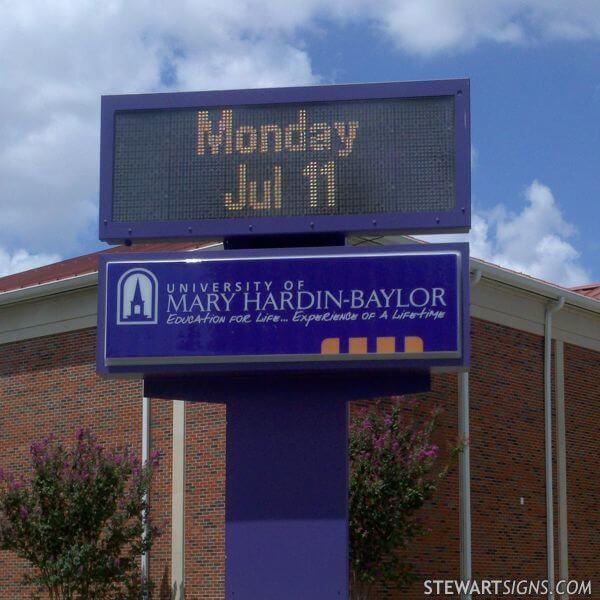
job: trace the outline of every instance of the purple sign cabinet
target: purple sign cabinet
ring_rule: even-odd
[[[240,600],[328,600],[348,598],[348,476],[347,449],[348,401],[427,391],[432,369],[461,370],[469,366],[468,244],[347,247],[347,233],[468,231],[470,223],[469,81],[445,81],[103,97],[102,102],[100,196],[100,239],[112,242],[223,237],[225,250],[151,254],[107,254],[100,257],[99,272],[97,365],[100,375],[143,376],[146,397],[226,403],[226,598]]]

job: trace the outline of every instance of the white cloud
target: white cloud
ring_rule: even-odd
[[[595,0],[402,0],[398,1],[388,0],[384,18],[374,16],[399,47],[409,52],[425,55],[430,55],[444,51],[470,48],[484,41],[515,44],[528,44],[546,40],[568,40],[575,41],[600,37],[600,4]]]
[[[11,253],[0,247],[0,277],[2,277],[46,265],[60,260],[60,256],[56,254],[43,254],[31,255],[23,248]]]
[[[502,207],[498,207],[488,217],[489,223],[495,234],[491,239],[491,260],[509,268],[568,286],[584,283],[590,280],[589,275],[579,262],[580,255],[570,241],[576,233],[574,226],[566,221],[557,205],[550,188],[535,180],[525,191],[526,204],[522,211],[516,214],[507,213]],[[474,247],[474,253],[489,249],[484,245]]]
[[[308,18],[300,10],[277,10],[273,1],[252,6],[228,0],[217,2],[182,2],[177,9],[169,3],[162,9],[139,0],[98,2],[87,0],[46,2],[32,0],[22,3],[2,3],[3,32],[0,38],[0,159],[0,243],[7,249],[25,247],[33,254],[57,250],[65,254],[78,252],[82,234],[95,230],[98,196],[99,107],[101,94],[182,89],[208,89],[303,84],[315,81],[307,54],[288,39],[296,22]]]
[[[310,0],[204,0],[157,3],[134,0],[29,0],[1,3],[0,74],[0,242],[7,250],[26,247],[31,254],[54,252],[68,255],[82,250],[81,238],[96,229],[98,186],[99,102],[100,94],[305,84],[317,81],[304,40],[306,32],[349,21],[378,29],[405,52],[426,55],[468,48],[485,40],[500,43],[525,43],[556,39],[600,38],[600,3],[596,0]]]
[[[524,195],[525,203],[520,212],[514,213],[508,211],[504,205],[499,205],[490,211],[480,212],[473,215],[471,233],[463,236],[422,236],[432,242],[470,240],[471,255],[513,270],[569,287],[591,281],[590,275],[580,262],[580,254],[570,240],[576,236],[576,228],[566,221],[549,187],[536,180],[526,188]]]
[[[476,167],[478,162],[478,151],[476,147],[472,144],[471,146],[471,150],[470,159],[471,168],[473,171]]]

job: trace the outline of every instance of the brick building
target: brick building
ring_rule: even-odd
[[[445,410],[439,437],[440,443],[458,436],[459,399],[470,398],[470,455],[472,579],[546,579],[547,572],[545,472],[545,340],[551,324],[554,556],[556,577],[593,581],[595,595],[600,582],[599,500],[600,408],[597,394],[600,370],[600,284],[568,290],[472,258],[471,320],[472,356],[469,385],[457,374],[435,374],[430,393],[418,396],[418,406],[425,410],[440,404]],[[142,382],[136,379],[100,379],[95,372],[97,255],[89,255],[0,279],[0,464],[16,470],[27,465],[29,442],[50,432],[69,438],[78,426],[88,426],[106,442],[142,447],[143,413],[148,417],[151,447],[162,452],[163,460],[151,492],[152,514],[164,531],[149,557],[149,571],[158,588],[158,597],[169,597],[172,583],[184,580],[187,599],[222,599],[224,595],[224,504],[225,408],[219,405],[142,398]],[[420,578],[410,590],[401,593],[380,591],[381,598],[422,598],[424,579],[458,579],[461,571],[459,470],[455,468],[443,482],[434,504],[425,513],[428,531],[409,551]],[[0,553],[0,599],[25,598],[28,592],[20,586],[22,566],[12,555]],[[193,249],[190,243],[169,245],[168,249]],[[139,249],[166,249],[163,244]]]

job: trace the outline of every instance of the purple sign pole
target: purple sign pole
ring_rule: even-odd
[[[315,599],[348,598],[347,435],[347,403],[339,393],[323,389],[308,378],[294,386],[288,381],[277,384],[257,385],[227,403],[226,566],[226,598]]]

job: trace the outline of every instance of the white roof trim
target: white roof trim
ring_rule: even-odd
[[[42,297],[54,295],[59,293],[76,291],[83,288],[97,285],[98,279],[98,271],[88,273],[53,281],[8,291],[0,292],[0,306],[33,299],[38,299]],[[208,250],[221,246],[221,241],[203,246],[200,246],[196,249],[185,251]]]
[[[79,290],[83,288],[96,286],[98,281],[98,271],[94,272],[40,284],[0,293],[0,306],[50,296],[57,294]]]
[[[470,258],[470,272],[480,271],[483,278],[491,280],[554,300],[564,296],[566,304],[600,314],[600,301],[569,290],[565,288],[538,280],[533,278],[480,260],[476,258]],[[36,299],[62,293],[70,292],[97,285],[98,271],[94,272],[0,293],[0,306]],[[211,248],[221,244],[214,244]]]
[[[539,280],[480,260],[475,258],[470,258],[470,272],[481,271],[482,278],[491,280],[528,292],[542,296],[550,300],[565,299],[565,303],[578,308],[600,314],[600,301],[572,291],[566,288]]]

